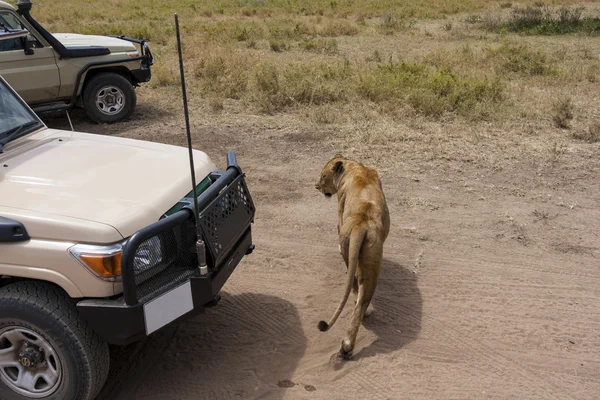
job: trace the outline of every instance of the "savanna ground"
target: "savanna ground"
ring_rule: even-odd
[[[194,144],[224,166],[226,149],[236,150],[258,209],[254,233],[257,250],[242,263],[226,286],[220,306],[183,323],[135,356],[147,361],[106,398],[171,399],[336,399],[359,398],[390,399],[595,399],[600,392],[600,189],[598,182],[600,171],[600,3],[560,1],[550,3],[467,0],[397,1],[190,1],[35,1],[36,16],[54,32],[117,34],[148,38],[156,59],[152,81],[138,90],[139,107],[131,121],[111,126],[92,125],[78,112],[72,113],[77,130],[185,145],[174,30],[173,12],[180,13]],[[336,151],[379,169],[392,216],[392,229],[385,248],[385,263],[372,314],[360,330],[354,360],[344,364],[330,363],[348,325],[351,300],[332,331],[319,333],[316,322],[330,316],[342,295],[345,269],[336,244],[336,203],[322,198],[313,187],[322,166]],[[134,362],[125,355],[115,353],[113,371]],[[68,127],[65,117],[46,117],[50,127]]]

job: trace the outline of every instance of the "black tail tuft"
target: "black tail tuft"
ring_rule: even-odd
[[[324,332],[328,330],[329,328],[329,327],[328,323],[324,321],[320,321],[318,324],[318,328],[319,330]]]

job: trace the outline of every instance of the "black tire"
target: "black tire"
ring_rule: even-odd
[[[135,89],[130,81],[121,75],[111,72],[103,72],[94,76],[87,81],[83,89],[82,98],[85,111],[89,118],[98,123],[112,123],[128,119],[132,114],[135,109],[137,100]],[[123,98],[124,103],[120,109],[112,111],[110,108],[105,108],[105,112],[96,100],[98,95],[108,88],[115,88],[120,91],[119,96]]]
[[[53,349],[57,356],[62,375],[53,392],[41,398],[45,400],[93,400],[102,387],[108,375],[110,359],[108,345],[99,338],[80,317],[73,301],[58,287],[43,282],[23,281],[0,288],[0,332],[10,330],[14,327],[31,331],[43,338]],[[31,396],[20,394],[3,381],[9,375],[0,370],[0,400],[31,400]]]

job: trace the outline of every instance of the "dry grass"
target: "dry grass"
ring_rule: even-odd
[[[552,106],[552,119],[557,128],[566,129],[570,128],[570,122],[573,118],[573,112],[574,110],[572,102],[570,98],[558,98]]]
[[[398,123],[432,129],[430,124],[457,124],[465,131],[475,131],[485,123],[506,124],[530,131],[529,126],[543,124],[547,127],[570,127],[581,140],[595,141],[592,114],[579,106],[593,102],[578,101],[577,120],[573,119],[571,106],[554,105],[557,97],[590,96],[599,89],[600,66],[593,37],[521,35],[506,28],[507,21],[525,20],[527,9],[550,10],[527,0],[517,4],[476,0],[388,1],[362,0],[347,2],[224,0],[219,2],[176,0],[141,3],[131,0],[92,0],[88,2],[37,0],[33,13],[49,30],[99,34],[121,34],[148,39],[156,59],[151,82],[140,89],[163,107],[174,109],[180,104],[179,78],[172,12],[180,14],[190,100],[225,118],[230,112],[260,115],[287,114],[321,125],[330,125],[354,138],[377,142],[407,139],[395,127]],[[573,26],[594,16],[594,10],[559,12],[561,5],[576,11],[580,5],[577,1],[563,0],[545,18],[566,22]]]
[[[593,121],[584,132],[577,132],[573,133],[573,138],[590,143],[596,143],[600,142],[600,121]]]

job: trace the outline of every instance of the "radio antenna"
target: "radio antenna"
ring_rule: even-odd
[[[200,231],[199,216],[199,211],[197,198],[195,170],[193,156],[193,151],[191,137],[189,118],[187,95],[186,90],[184,70],[179,24],[178,13],[174,14],[176,29],[176,33],[180,72],[185,120],[191,174],[194,209],[194,219],[196,227],[197,240],[196,245],[199,266],[201,275],[206,275],[208,272],[204,242],[202,240],[202,236]]]

